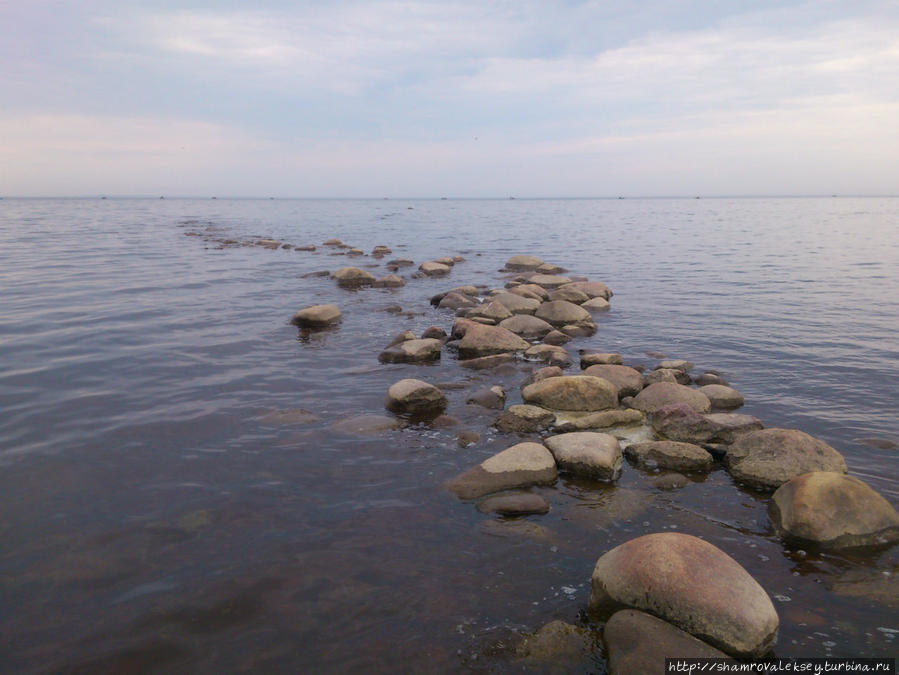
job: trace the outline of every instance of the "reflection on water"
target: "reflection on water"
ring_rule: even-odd
[[[627,465],[616,486],[563,478],[553,487],[533,488],[551,504],[550,514],[510,520],[484,515],[442,490],[444,481],[519,439],[489,427],[496,413],[464,403],[473,391],[499,383],[512,404],[533,364],[520,362],[494,371],[463,371],[448,354],[435,366],[380,365],[376,354],[400,331],[449,326],[452,317],[429,306],[430,295],[464,283],[502,284],[497,268],[513,253],[532,252],[613,287],[612,311],[598,317],[599,332],[568,345],[621,352],[627,363],[654,365],[653,351],[717,369],[747,397],[744,411],[772,426],[797,427],[824,439],[845,454],[850,470],[895,503],[898,498],[895,405],[899,375],[894,319],[899,314],[897,200],[416,201],[414,211],[377,201],[6,200],[0,205],[0,356],[0,537],[0,660],[8,671],[119,672],[133,670],[505,671],[513,665],[546,671],[515,652],[522,636],[555,619],[584,624],[591,569],[602,552],[642,533],[674,530],[704,537],[738,560],[769,592],[782,619],[778,655],[891,656],[896,648],[897,549],[828,553],[788,548],[775,537],[766,517],[767,496],[736,487],[722,469],[667,486],[654,474]],[[410,280],[406,288],[344,291],[324,277],[302,278],[307,272],[382,261],[261,247],[219,247],[210,238],[275,238],[297,245],[338,237],[367,251],[379,243],[417,261],[461,253],[466,259],[444,280]],[[394,427],[382,406],[389,384],[410,375],[442,384],[449,399],[449,421]],[[299,307],[322,302],[338,303],[345,319],[337,329],[300,336],[287,321]],[[602,670],[602,648],[576,667]],[[463,449],[455,437],[462,431],[478,432],[478,440]]]

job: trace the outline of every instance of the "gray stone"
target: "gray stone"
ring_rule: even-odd
[[[732,413],[713,413],[705,415],[705,419],[713,424],[716,430],[714,434],[708,441],[712,443],[731,444],[740,436],[746,433],[763,428],[763,424],[758,418],[744,414]]]
[[[832,549],[865,546],[886,545],[899,540],[899,514],[888,501],[859,479],[840,473],[817,471],[800,475],[784,483],[775,491],[769,504],[769,516],[779,536],[803,545],[814,545]]]
[[[634,407],[650,414],[663,406],[673,403],[686,403],[697,412],[708,412],[711,407],[709,399],[699,391],[683,385],[667,382],[658,382],[647,387],[635,396]]]
[[[622,455],[618,440],[612,435],[596,432],[584,431],[580,432],[565,433],[547,438],[545,442],[555,458],[559,468],[573,474],[608,481],[616,480],[620,476],[622,463]]]
[[[582,375],[549,378],[529,385],[522,392],[522,398],[527,402],[555,410],[596,411],[617,407],[617,390],[613,384],[600,378]]]
[[[625,448],[625,454],[629,460],[644,468],[656,468],[679,471],[707,471],[711,469],[713,462],[712,456],[700,446],[689,443],[670,441],[652,441],[641,443],[631,444]]]
[[[598,560],[591,578],[590,610],[602,618],[623,607],[644,610],[731,655],[750,658],[762,656],[776,643],[779,621],[771,600],[760,585],[732,558],[712,544],[692,536],[678,533],[655,533],[633,539],[609,551]]]
[[[474,499],[495,492],[534,485],[543,485],[555,483],[557,476],[556,465],[551,453],[540,443],[524,442],[513,446],[491,457],[448,482],[447,488],[462,499]]]
[[[392,412],[414,415],[429,414],[435,414],[441,412],[446,406],[447,402],[443,393],[436,387],[420,380],[410,378],[401,380],[393,384],[388,390],[385,402],[385,407]]]
[[[840,473],[847,473],[846,461],[836,450],[824,442],[798,430],[773,428],[747,432],[740,436],[729,447],[725,456],[725,465],[734,479],[756,489],[765,490],[774,490],[796,476],[814,471],[832,471]]]
[[[337,306],[330,304],[316,305],[305,308],[296,313],[290,322],[302,328],[321,328],[337,324],[342,320],[342,314]]]

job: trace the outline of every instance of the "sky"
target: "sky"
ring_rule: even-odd
[[[899,194],[899,1],[631,1],[496,0],[275,2],[169,2],[0,0],[0,195],[110,195],[334,197],[535,197],[705,195]]]

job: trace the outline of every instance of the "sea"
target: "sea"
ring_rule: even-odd
[[[522,360],[497,370],[464,370],[448,349],[434,365],[380,364],[377,356],[397,333],[451,327],[453,314],[431,306],[430,297],[462,284],[501,288],[514,276],[500,271],[511,254],[530,254],[612,287],[611,310],[596,316],[598,331],[565,345],[576,361],[579,348],[621,353],[625,363],[653,368],[662,356],[693,361],[695,374],[714,369],[745,396],[743,411],[771,427],[797,428],[825,441],[844,454],[850,471],[897,506],[899,496],[899,198],[411,199],[5,199],[0,200],[0,670],[5,673],[202,672],[606,672],[606,650],[597,636],[589,653],[545,663],[522,657],[521,641],[554,619],[599,632],[586,612],[592,568],[604,552],[643,533],[675,531],[700,536],[734,557],[769,593],[781,620],[776,656],[895,656],[899,648],[899,547],[837,552],[805,551],[778,539],[767,518],[768,495],[737,485],[721,466],[673,491],[653,487],[653,474],[626,464],[620,480],[610,484],[562,476],[554,486],[533,488],[552,504],[547,515],[505,519],[485,514],[445,490],[445,481],[522,439],[491,427],[498,412],[465,403],[474,392],[497,384],[505,388],[509,405],[520,402],[520,385],[539,364]],[[387,429],[358,424],[385,415],[384,396],[391,383],[410,376],[442,386],[450,403],[441,421]],[[413,259],[401,289],[341,289],[330,277],[307,275],[355,265],[382,277],[391,258]],[[322,302],[339,306],[344,321],[335,329],[305,334],[289,323],[295,311]],[[443,256],[463,257],[444,278],[414,278],[417,264]],[[334,236],[366,253],[356,258],[322,243]],[[480,436],[466,448],[456,438],[464,430]],[[377,244],[392,249],[384,259],[369,255]],[[269,238],[292,248],[254,245]]]

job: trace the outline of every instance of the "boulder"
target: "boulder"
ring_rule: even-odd
[[[706,371],[699,376],[694,378],[694,382],[700,387],[711,384],[727,385],[728,383],[718,374],[710,371]]]
[[[549,377],[555,377],[563,375],[562,369],[558,366],[547,366],[535,370],[525,383],[524,386],[536,382],[538,382]]]
[[[542,287],[535,284],[522,284],[509,289],[509,293],[519,295],[526,298],[536,299],[541,302],[548,300],[548,292]]]
[[[660,362],[656,368],[657,369],[666,369],[679,370],[684,372],[688,372],[694,368],[694,363],[681,359],[668,359]]]
[[[403,426],[404,422],[399,419],[382,415],[368,414],[361,414],[342,419],[334,423],[331,427],[332,431],[357,436],[376,436],[388,431],[399,429]]]
[[[559,346],[563,345],[570,341],[572,338],[558,330],[553,329],[543,337],[543,342],[547,344]]]
[[[543,344],[539,344],[531,347],[524,352],[524,357],[528,359],[544,362],[564,368],[572,364],[572,359],[569,353],[563,347]]]
[[[672,625],[647,613],[635,610],[627,609],[616,612],[603,627],[603,639],[607,650],[609,675],[661,674],[666,672],[665,658],[682,658],[725,659],[726,654]]]
[[[651,414],[650,419],[653,429],[661,436],[669,440],[690,443],[703,443],[712,440],[719,431],[720,427],[706,416],[699,414],[688,403],[671,403],[660,407]]]
[[[642,378],[639,372],[632,368],[623,365],[605,364],[599,364],[587,367],[583,374],[593,376],[600,377],[607,380],[616,386],[620,397],[633,396],[639,393],[643,389]]]
[[[593,663],[594,641],[588,629],[558,620],[554,620],[540,628],[535,634],[527,637],[516,649],[516,654],[524,659],[525,672],[562,673],[591,672]]]
[[[815,471],[831,471],[839,473],[847,473],[846,463],[842,455],[826,443],[803,432],[791,429],[771,428],[747,432],[738,437],[728,449],[724,459],[726,467],[734,479],[753,488],[761,490],[774,490],[796,476]]]
[[[597,297],[587,300],[579,305],[590,312],[602,312],[610,310],[610,303],[604,298]]]
[[[556,416],[552,412],[537,406],[519,404],[510,406],[501,416],[494,421],[493,425],[500,431],[518,433],[533,433],[548,428],[553,422]]]
[[[389,348],[406,341],[416,340],[415,334],[411,330],[407,330],[398,334],[388,343],[387,348]]]
[[[474,370],[492,369],[505,364],[511,364],[516,360],[514,354],[508,353],[502,353],[500,354],[495,354],[482,357],[461,360],[457,363],[462,367]]]
[[[514,352],[523,352],[532,345],[512,332],[502,327],[481,325],[473,322],[466,326],[464,334],[459,344],[459,356],[463,359],[468,359],[495,354]],[[454,324],[454,332],[457,325]]]
[[[692,382],[690,376],[684,371],[672,369],[657,369],[648,373],[643,376],[643,383],[645,387],[658,382],[672,382],[684,385],[688,385]]]
[[[353,267],[346,267],[336,270],[332,275],[339,285],[343,287],[355,287],[371,285],[376,279],[368,272],[359,268]]]
[[[644,415],[641,411],[630,409],[632,410],[609,410],[598,412],[579,413],[569,412],[556,415],[556,419],[554,427],[558,432],[571,432],[622,426],[631,426],[644,423]]]
[[[535,313],[536,317],[542,319],[547,322],[556,327],[586,323],[592,323],[592,320],[588,312],[577,305],[563,300],[551,301],[542,303]]]
[[[550,290],[558,288],[571,282],[571,279],[561,276],[537,273],[539,274],[534,274],[527,279],[527,283],[537,285],[545,289]]]
[[[398,276],[394,275],[387,275],[376,279],[372,282],[372,286],[376,288],[396,288],[405,286],[406,282]]]
[[[763,424],[758,418],[744,414],[732,413],[713,413],[705,415],[706,420],[712,423],[716,429],[715,433],[708,441],[714,443],[731,444],[740,436],[746,433],[763,428]]]
[[[453,257],[449,256],[445,256],[434,259],[433,263],[434,262],[445,265],[449,267],[453,267],[456,261]]]
[[[536,382],[525,387],[522,392],[522,397],[525,402],[556,410],[587,411],[596,411],[617,407],[617,391],[614,385],[604,379],[585,375],[553,377]]]
[[[836,472],[817,471],[800,475],[784,483],[775,491],[769,504],[769,516],[779,536],[802,545],[814,545],[830,549],[891,544],[899,539],[899,514],[888,501],[859,479]]]
[[[506,260],[505,269],[512,271],[527,271],[536,270],[543,262],[541,259],[530,255],[515,255]]]
[[[537,494],[528,492],[517,492],[509,494],[499,495],[487,498],[477,504],[477,510],[482,513],[493,513],[506,517],[549,513],[550,506],[546,499]]]
[[[541,339],[553,330],[553,327],[545,321],[534,316],[526,314],[517,314],[500,322],[499,326],[508,330],[527,339]]]
[[[385,407],[392,412],[412,415],[439,414],[446,406],[447,402],[443,393],[435,386],[417,379],[402,379],[389,387],[385,401]]]
[[[549,298],[550,301],[555,301],[559,300],[566,301],[579,305],[591,299],[584,293],[575,288],[567,287],[563,287],[555,290],[550,293]]]
[[[655,533],[633,539],[611,550],[598,559],[591,578],[590,610],[604,618],[622,607],[638,609],[654,615],[731,655],[749,658],[759,657],[768,652],[776,641],[779,619],[767,593],[735,560],[713,545],[699,538],[679,533]]]
[[[343,242],[339,239],[335,238],[331,238],[322,243],[324,244],[322,245],[329,246],[341,246]]]
[[[439,360],[443,343],[440,339],[428,338],[424,339],[414,339],[401,342],[379,353],[379,362],[384,363],[418,363]]]
[[[463,317],[459,317],[454,320],[451,330],[451,337],[457,339],[464,337],[465,334],[469,327],[477,324],[478,323]]]
[[[739,408],[744,404],[744,398],[738,391],[728,386],[717,384],[710,384],[699,387],[699,390],[708,397],[713,408],[724,409],[729,410]]]
[[[623,365],[623,360],[620,354],[614,353],[586,352],[581,354],[580,365],[583,370],[594,365]]]
[[[466,403],[479,405],[486,408],[495,409],[503,409],[505,405],[506,395],[501,386],[494,386],[487,389],[484,389],[474,393],[466,400]]]
[[[564,286],[564,288],[573,288],[586,294],[591,299],[599,297],[607,300],[611,298],[613,294],[607,285],[600,282],[578,281],[574,281]]]
[[[554,483],[557,478],[556,465],[551,453],[541,443],[525,442],[513,446],[491,457],[448,482],[447,486],[449,490],[462,499],[475,499],[491,493],[534,485],[546,485]]]
[[[496,301],[492,301],[472,308],[466,314],[466,318],[474,319],[479,318],[484,318],[489,319],[497,324],[504,320],[512,317],[514,315],[502,304]]]
[[[419,267],[420,272],[430,277],[443,276],[447,275],[451,269],[448,265],[432,261],[422,263]]]
[[[342,320],[342,315],[338,307],[332,304],[325,304],[321,305],[316,305],[305,308],[296,313],[290,322],[301,328],[321,328],[337,324]]]
[[[673,403],[686,403],[697,412],[709,412],[711,405],[709,399],[699,391],[683,385],[669,382],[658,382],[647,387],[635,396],[634,407],[650,414],[663,406]]]
[[[646,468],[657,468],[678,471],[707,471],[711,469],[713,462],[711,454],[699,446],[689,443],[670,441],[653,441],[628,445],[625,449],[625,454],[627,458],[639,466]]]
[[[575,324],[567,324],[561,327],[560,331],[572,338],[583,337],[588,337],[594,334],[597,329],[596,325],[592,321]]]
[[[565,268],[551,263],[542,263],[535,271],[542,274],[551,274],[549,275],[563,274],[569,271]]]
[[[421,338],[424,339],[429,338],[438,339],[444,341],[447,337],[447,335],[443,328],[436,326],[431,326],[421,333]]]
[[[622,455],[617,438],[609,434],[587,431],[566,433],[546,438],[545,443],[552,453],[560,470],[573,474],[606,481],[616,480],[620,476],[622,463]]]
[[[513,314],[518,315],[529,315],[534,313],[540,306],[542,300],[525,297],[521,295],[508,292],[503,292],[496,295],[492,296],[491,301],[500,303]]]

